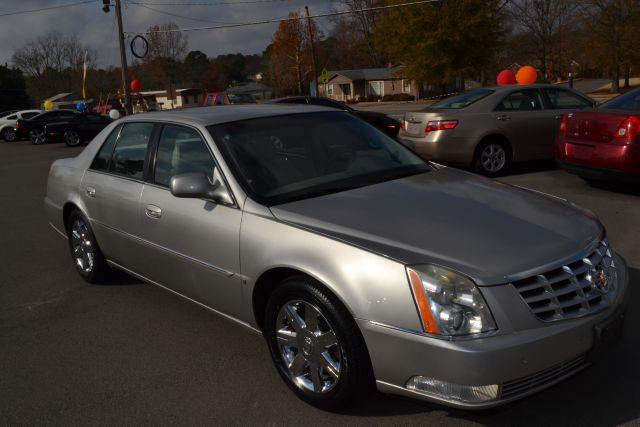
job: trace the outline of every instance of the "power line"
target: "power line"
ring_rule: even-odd
[[[177,14],[157,9],[153,8],[142,3],[136,2],[128,1],[125,3],[135,5],[155,12],[174,17],[195,21],[222,24],[236,24],[234,23],[227,22],[221,21],[217,21],[205,19],[195,18],[187,16]]]
[[[257,21],[241,23],[237,23],[205,27],[183,28],[149,31],[143,32],[143,34],[171,33],[178,32],[187,32],[231,28],[257,25],[307,19],[306,15],[305,16],[292,17],[272,19],[268,19]],[[419,1],[382,6],[352,10],[331,12],[323,13],[309,16],[309,18],[316,18],[334,16],[380,10],[423,4],[439,2],[443,0],[417,0]],[[136,34],[134,33],[128,32],[128,34]]]
[[[129,1],[128,3],[139,5],[156,6],[210,6],[233,5],[253,4],[268,3],[280,3],[289,1],[291,0],[240,0],[236,1],[231,1],[209,2],[159,2],[137,1]]]
[[[0,17],[31,13],[51,10],[56,9],[65,8],[85,4],[98,2],[100,0],[84,0],[76,2],[58,5],[39,8],[34,9],[17,11],[13,12],[0,13]]]

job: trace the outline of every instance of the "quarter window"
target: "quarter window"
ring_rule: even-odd
[[[154,181],[156,184],[168,187],[172,176],[184,173],[199,172],[205,173],[208,177],[212,176],[214,166],[214,162],[210,152],[205,142],[197,131],[193,129],[185,127],[172,125],[165,125],[162,132],[158,145],[155,167]]]
[[[154,124],[152,123],[125,123],[121,132],[110,163],[109,170],[115,174],[137,179],[143,179],[144,162],[148,145]]]
[[[28,113],[23,113],[22,116],[23,119],[28,119],[37,115],[41,113],[35,112],[30,112]]]
[[[109,165],[117,137],[121,127],[117,126],[111,133],[107,138],[100,149],[98,153],[94,159],[90,167],[91,169],[105,172],[109,170]]]
[[[540,92],[536,89],[527,89],[529,90],[524,90],[513,92],[505,97],[501,103],[497,106],[496,110],[501,111],[521,111],[542,110],[542,101]]]
[[[17,119],[17,115],[12,115],[4,118],[6,119],[4,120],[15,120]]]
[[[593,106],[591,102],[578,95],[566,90],[552,88],[548,89],[544,89],[554,109],[579,109]]]

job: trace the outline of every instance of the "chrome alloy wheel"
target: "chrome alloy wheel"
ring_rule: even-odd
[[[87,226],[83,220],[78,218],[73,221],[71,228],[71,241],[74,260],[80,270],[84,273],[90,273],[94,266],[95,256],[93,247]]]
[[[341,349],[336,336],[330,324],[317,307],[305,301],[297,300],[287,302],[279,311],[276,322],[276,336],[279,350],[289,376],[295,385],[301,389],[321,394],[329,391],[334,388],[340,378],[342,359]]]
[[[78,133],[74,131],[68,131],[64,133],[64,137],[65,141],[68,146],[76,146],[80,144],[80,137]]]
[[[45,142],[45,134],[43,130],[32,130],[30,133],[30,137],[33,144],[38,145],[44,144]]]
[[[506,154],[505,150],[501,145],[497,144],[489,144],[485,146],[480,155],[480,162],[483,168],[488,172],[495,173],[503,169],[506,163]]]

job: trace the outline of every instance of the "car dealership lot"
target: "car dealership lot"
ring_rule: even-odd
[[[639,374],[640,339],[633,329],[640,321],[637,308],[640,296],[634,287],[640,280],[640,192],[590,188],[578,178],[543,164],[521,166],[503,181],[564,197],[596,212],[607,227],[612,246],[627,259],[631,272],[630,308],[623,341],[604,355],[597,365],[561,384],[525,400],[490,412],[468,413],[421,402],[377,395],[345,414],[331,414],[311,408],[296,398],[279,378],[269,359],[268,349],[259,335],[160,289],[119,274],[111,285],[89,286],[75,273],[65,242],[46,224],[42,206],[48,169],[53,159],[70,156],[80,151],[60,144],[33,147],[29,142],[0,143],[0,236],[0,368],[0,420],[10,423],[105,424],[125,423],[200,424],[208,423],[241,424],[321,423],[460,424],[467,422],[486,424],[541,424],[551,421],[571,425],[637,423],[640,419],[640,393],[636,385]]]

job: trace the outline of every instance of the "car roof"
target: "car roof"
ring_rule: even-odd
[[[500,86],[482,87],[474,88],[477,89],[488,89],[493,90],[497,92],[510,91],[508,90],[519,89],[542,88],[553,88],[570,89],[567,87],[551,84],[538,83],[538,84],[521,85],[517,84]]]
[[[205,126],[235,121],[266,117],[301,113],[318,112],[336,112],[334,108],[300,104],[238,104],[232,105],[214,106],[178,109],[144,113],[127,116],[122,119],[124,121],[145,121],[143,120],[186,122],[199,124]]]

